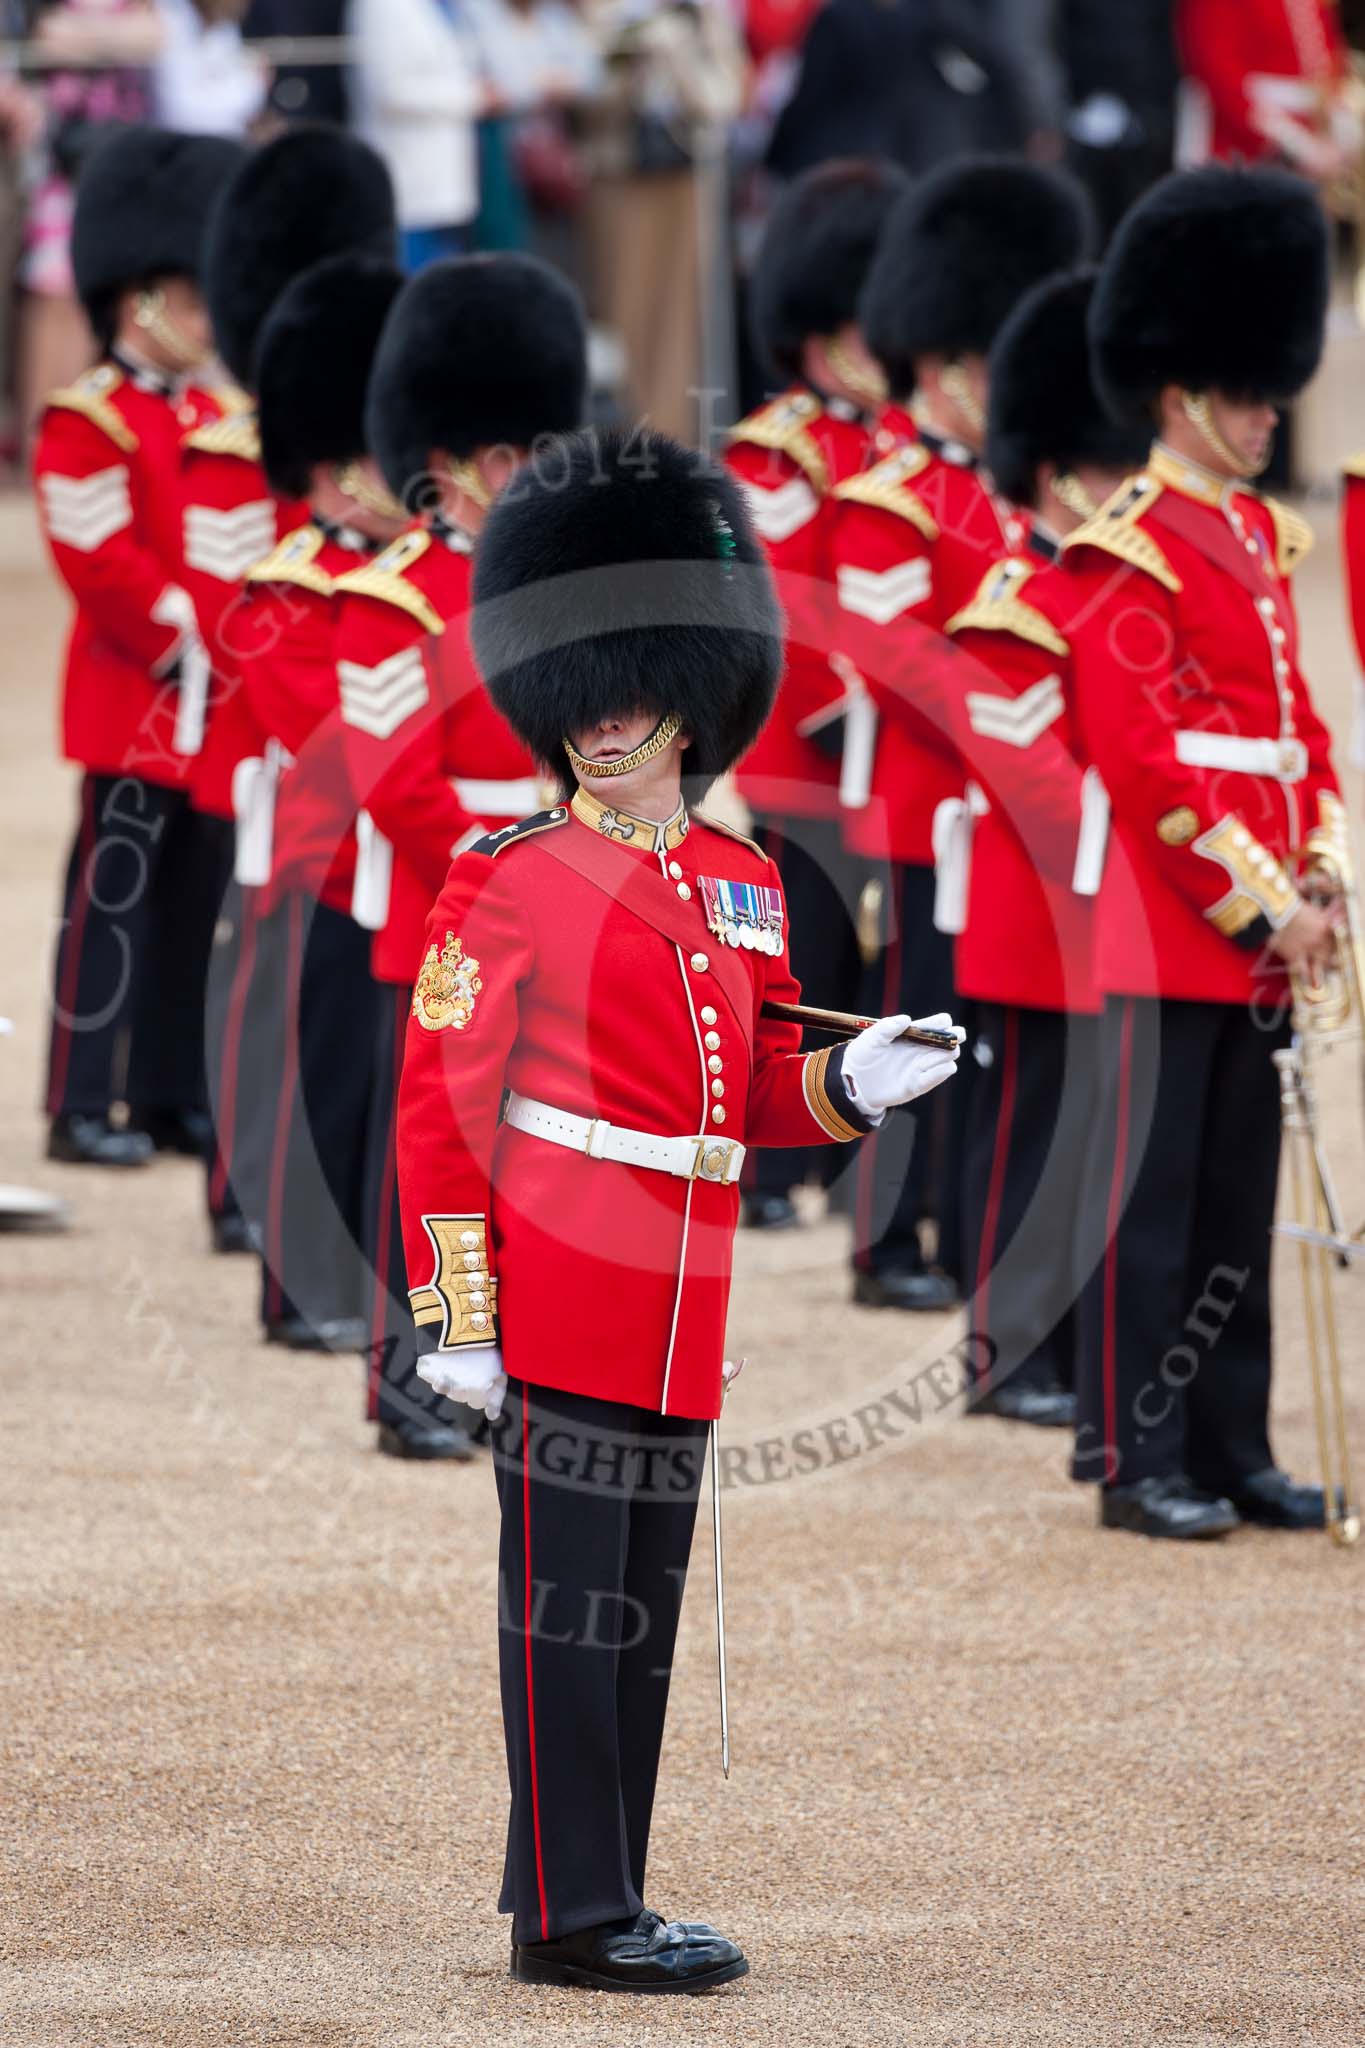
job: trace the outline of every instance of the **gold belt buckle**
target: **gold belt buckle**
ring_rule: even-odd
[[[1307,773],[1308,759],[1307,747],[1300,737],[1284,739],[1280,744],[1280,779],[1290,783],[1302,780]]]
[[[699,1179],[720,1183],[725,1181],[737,1141],[715,1138],[704,1133],[694,1141],[696,1149],[689,1180],[694,1182]]]

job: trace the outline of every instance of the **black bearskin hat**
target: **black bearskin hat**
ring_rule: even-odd
[[[1090,238],[1090,214],[1082,188],[1065,174],[1012,160],[974,159],[954,162],[921,178],[898,204],[887,222],[867,281],[860,311],[866,344],[884,368],[893,396],[906,396],[915,388],[915,359],[933,354],[953,360],[968,354],[985,355],[1019,297],[1043,278],[1084,258]]]
[[[562,739],[621,713],[679,714],[693,739],[683,762],[689,783],[709,784],[749,749],[771,710],[782,661],[782,620],[765,557],[736,482],[702,456],[655,432],[588,431],[546,445],[492,507],[475,553],[471,634],[476,657],[496,705],[536,756],[572,786]]]
[[[529,448],[539,436],[570,431],[582,422],[586,391],[586,325],[581,301],[572,286],[547,264],[531,256],[503,253],[450,259],[431,265],[407,284],[387,326],[371,382],[367,437],[393,492],[409,504],[418,497],[433,449],[462,460],[481,447]]]
[[[278,295],[300,273],[333,254],[359,252],[393,262],[398,244],[393,186],[386,165],[371,147],[337,129],[318,126],[289,130],[250,155],[221,196],[210,225],[205,271],[206,287],[218,351],[234,379],[254,389],[255,353],[261,328]]]
[[[1088,265],[1050,278],[1025,295],[1002,328],[990,357],[990,394],[985,460],[998,488],[1018,505],[1035,503],[1037,466],[1048,461],[1064,472],[1082,463],[1110,470],[1136,469],[1145,461],[1151,441],[1151,429],[1116,423],[1104,409],[1090,379],[1087,319],[1099,272]]]
[[[884,225],[896,202],[910,190],[910,181],[898,167],[884,159],[852,158],[825,162],[802,175],[779,197],[768,222],[750,286],[750,329],[755,349],[767,371],[787,381],[800,373],[802,346],[808,338],[832,336],[856,318],[859,300]]]
[[[1164,385],[1264,400],[1292,397],[1312,378],[1322,351],[1329,292],[1329,240],[1326,219],[1312,187],[1285,171],[1212,167],[1170,174],[1149,190],[1121,223],[1102,270],[1089,318],[1095,379],[1103,399],[1116,416],[1151,423],[1155,401]]]
[[[284,290],[265,323],[257,349],[257,389],[263,461],[271,486],[285,497],[306,498],[313,466],[323,463],[343,463],[366,452],[364,417],[369,380],[382,329],[404,280],[398,268],[372,256],[341,254],[312,267]]]
[[[71,257],[78,294],[98,331],[107,325],[112,301],[131,286],[174,275],[198,278],[202,272],[208,224],[219,193],[246,156],[240,145],[220,137],[182,135],[148,126],[121,128],[97,144],[85,160],[80,175],[71,237]]]

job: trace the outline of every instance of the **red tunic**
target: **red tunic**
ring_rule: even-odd
[[[239,402],[218,423],[186,435],[182,445],[183,539],[187,579],[213,669],[210,710],[204,741],[191,778],[195,807],[221,817],[232,816],[232,781],[238,762],[259,753],[264,737],[251,715],[242,684],[240,651],[235,644],[236,606],[247,573],[307,517],[307,508],[272,494],[260,462],[259,434],[255,416]]]
[[[49,399],[36,443],[34,469],[39,516],[56,567],[75,600],[76,611],[67,646],[62,711],[63,755],[96,773],[137,775],[164,786],[185,786],[193,759],[175,745],[180,689],[169,677],[189,639],[198,639],[183,552],[178,447],[189,422],[217,419],[219,400],[193,387],[176,396],[137,381],[107,361]]]
[[[871,427],[861,414],[798,385],[739,424],[734,430],[724,460],[742,484],[787,610],[800,612],[803,585],[815,581],[826,586],[833,576],[828,550],[835,519],[832,494],[836,486],[862,469],[871,448]],[[736,771],[736,785],[756,815],[834,818],[838,815],[839,762],[799,730],[803,721],[827,708],[840,692],[823,652],[794,642],[788,646],[785,672],[774,710],[761,735]]]
[[[947,623],[971,598],[991,564],[1023,539],[1023,522],[988,490],[965,447],[924,436],[910,441],[913,424],[889,407],[880,433],[903,437],[893,452],[834,491],[837,513],[831,545],[835,606],[814,624],[809,613],[794,620],[794,633],[819,632],[854,695],[865,691],[877,716],[867,802],[845,809],[845,839],[862,856],[920,865],[933,864],[932,823],[938,804],[963,790],[964,769],[951,728],[933,691],[921,695],[900,656],[905,646],[940,637]]]
[[[537,808],[539,787],[531,757],[495,709],[475,668],[468,643],[470,544],[464,535],[413,527],[374,561],[338,579],[337,647],[341,713],[353,794],[371,826],[393,850],[386,916],[377,928],[371,963],[377,979],[402,986],[412,984],[421,963],[427,918],[458,846]]]
[[[1365,456],[1353,458],[1344,471],[1341,507],[1341,547],[1349,616],[1358,661],[1365,670]]]
[[[718,1171],[726,1140],[790,1146],[859,1136],[829,1052],[802,1057],[799,1028],[759,1018],[764,998],[797,999],[786,955],[730,949],[708,929],[699,876],[758,885],[781,896],[779,873],[755,845],[697,815],[648,848],[602,835],[600,806],[579,798],[582,811],[555,810],[465,852],[454,863],[427,930],[428,949],[409,1024],[398,1110],[398,1159],[405,1246],[415,1317],[450,1345],[500,1343],[507,1371],[534,1383],[699,1419],[717,1415],[739,1188],[705,1176],[689,1180],[568,1150],[498,1120],[504,1087],[571,1114],[666,1138],[699,1134],[697,1157]],[[555,835],[572,833],[599,884],[555,854]],[[619,900],[623,886],[649,893],[645,915]]]
[[[1266,994],[1266,974],[1277,974],[1253,935],[1286,922],[1299,902],[1290,873],[1308,834],[1322,827],[1337,794],[1328,733],[1313,707],[1299,664],[1298,634],[1289,579],[1312,534],[1294,512],[1237,490],[1155,449],[1150,464],[1064,544],[1064,569],[1077,579],[1069,677],[1081,751],[1097,769],[1113,805],[1112,836],[1096,909],[1096,979],[1105,992],[1241,1003]]]
[[[1323,133],[1332,102],[1347,75],[1348,55],[1337,6],[1330,0],[1182,0],[1177,12],[1177,31],[1187,99],[1183,156],[1188,160],[1254,161],[1281,157],[1294,162],[1294,129]]]

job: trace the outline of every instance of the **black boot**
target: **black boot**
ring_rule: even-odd
[[[703,1992],[748,1974],[749,1964],[738,1947],[704,1923],[666,1923],[647,1909],[636,1918],[578,1931],[552,1941],[512,1945],[511,1975],[518,1982],[570,1986],[607,1991],[658,1994]]]
[[[477,1454],[473,1441],[463,1429],[434,1420],[404,1419],[394,1423],[379,1424],[377,1447],[381,1454],[406,1460],[470,1462]]]
[[[1239,1526],[1240,1518],[1236,1507],[1227,1498],[1203,1493],[1184,1475],[1151,1476],[1131,1484],[1101,1489],[1099,1517],[1101,1527],[1118,1528],[1155,1538],[1196,1540],[1220,1537]]]
[[[141,1131],[116,1129],[105,1115],[71,1113],[55,1117],[49,1128],[47,1157],[65,1163],[124,1168],[146,1166],[151,1160],[155,1151],[151,1139]]]

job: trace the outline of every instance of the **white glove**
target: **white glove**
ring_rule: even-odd
[[[886,1017],[869,1026],[845,1048],[840,1072],[854,1104],[874,1122],[879,1124],[887,1110],[922,1096],[949,1078],[957,1070],[958,1054],[966,1033],[954,1025],[946,1012],[918,1020],[902,1015]],[[926,1028],[957,1031],[958,1050],[948,1052],[901,1040],[901,1035],[914,1021]]]
[[[450,1399],[482,1410],[488,1421],[496,1421],[501,1413],[507,1390],[507,1379],[499,1346],[478,1345],[436,1350],[417,1359],[417,1375],[438,1393]]]
[[[747,1363],[747,1355],[737,1361],[724,1360],[722,1368],[722,1403],[728,1394]]]

